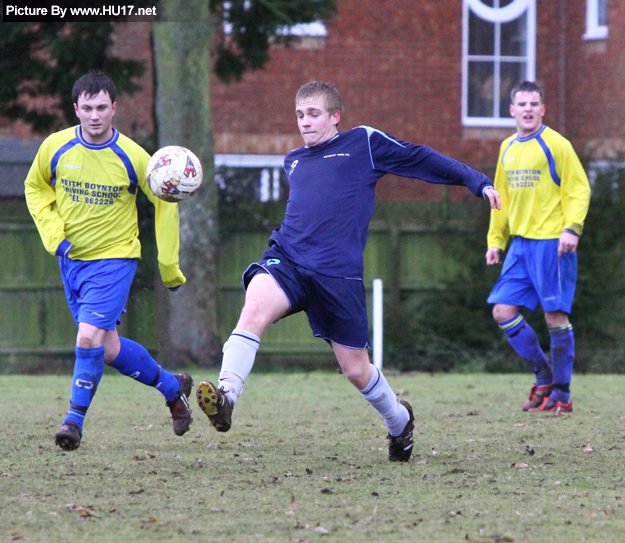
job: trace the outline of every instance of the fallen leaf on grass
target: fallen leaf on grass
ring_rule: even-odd
[[[525,463],[515,463],[517,462],[510,464],[510,468],[525,469],[529,467],[529,464]]]
[[[325,528],[321,526],[316,526],[318,527],[315,527],[314,531],[322,535],[328,535],[329,533],[329,531],[325,529]]]
[[[9,536],[9,541],[17,541],[23,538],[24,536],[18,533],[14,533]]]
[[[322,494],[330,494],[334,492],[329,488],[323,488],[321,491]]]
[[[535,452],[534,449],[529,447],[530,446],[526,446],[525,453],[526,454],[532,456],[536,453]]]
[[[584,451],[588,452],[592,452],[593,450],[593,448],[589,445],[584,448]]]
[[[7,473],[0,473],[0,477],[2,477],[13,478],[14,476],[13,474]]]
[[[70,512],[79,512],[81,517],[91,517],[100,518],[95,513],[91,506],[82,506],[74,504],[66,504],[66,509]]]

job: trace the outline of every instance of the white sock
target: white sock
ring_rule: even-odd
[[[409,415],[407,409],[399,403],[399,400],[390,387],[383,374],[375,366],[371,380],[365,389],[360,391],[363,396],[383,418],[385,424],[390,436],[397,436],[401,434],[409,420]]]
[[[260,338],[250,332],[240,329],[235,329],[223,347],[223,356],[218,387],[223,388],[228,398],[235,403],[241,393],[244,382],[248,376],[253,366],[256,354],[259,348]]]

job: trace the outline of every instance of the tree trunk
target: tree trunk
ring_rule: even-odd
[[[161,289],[160,300],[169,308],[161,311],[168,315],[166,329],[161,336],[165,341],[159,348],[159,356],[168,364],[175,366],[196,363],[204,367],[219,364],[221,349],[220,324],[218,309],[218,276],[217,271],[218,237],[218,195],[214,177],[214,147],[211,124],[210,99],[211,45],[215,30],[215,22],[211,20],[207,2],[203,0],[164,0],[160,3],[162,20],[176,22],[159,22],[153,24],[153,35],[156,93],[156,115],[159,148],[168,145],[179,145],[188,148],[198,156],[203,167],[203,185],[192,198],[179,204],[181,245],[180,250],[180,266],[188,281],[174,294]]]

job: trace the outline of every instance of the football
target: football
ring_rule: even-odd
[[[147,167],[146,178],[150,188],[157,197],[168,202],[178,202],[188,199],[201,185],[203,173],[201,163],[192,151],[180,146],[166,146],[157,151],[151,158]]]

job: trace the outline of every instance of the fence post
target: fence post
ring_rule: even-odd
[[[380,370],[382,369],[383,361],[383,283],[382,279],[373,279],[373,341],[373,363],[376,368]]]

